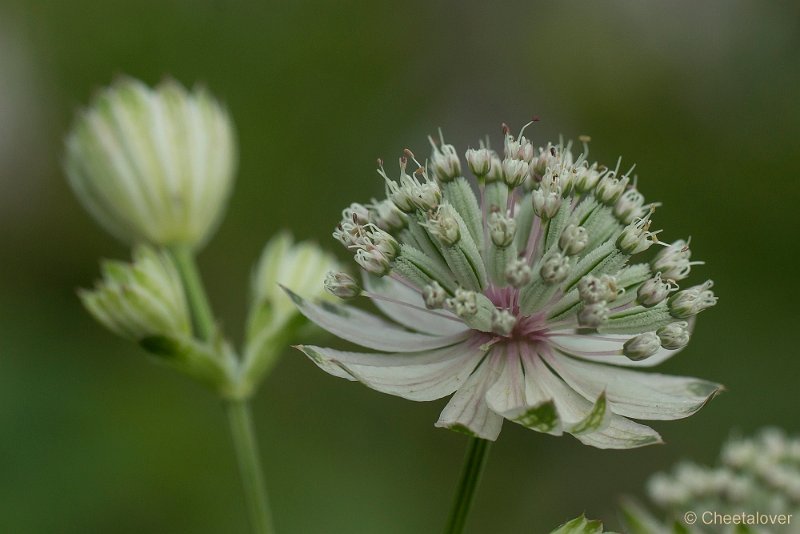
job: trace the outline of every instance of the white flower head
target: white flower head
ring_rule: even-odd
[[[188,91],[176,82],[168,81],[152,89],[135,80],[126,78],[101,91],[88,109],[80,114],[66,139],[65,168],[71,185],[82,204],[108,232],[128,243],[144,242],[159,245],[184,244],[199,247],[208,239],[223,215],[232,186],[237,157],[233,126],[226,110],[204,89]]]
[[[791,451],[800,448],[800,438],[787,436],[783,431],[775,428],[765,428],[752,437],[735,437],[728,440],[723,446],[718,462],[712,467],[689,462],[678,463],[669,473],[659,473],[651,477],[647,484],[647,491],[651,500],[667,514],[663,526],[642,507],[637,506],[629,509],[625,515],[630,519],[641,522],[646,517],[653,526],[652,532],[671,532],[673,521],[682,519],[687,510],[710,510],[720,515],[747,514],[783,514],[796,516],[800,511],[800,457],[794,456]],[[728,532],[720,522],[717,526],[703,526],[702,532]],[[755,526],[752,532],[777,532],[782,529],[762,528]]]
[[[479,194],[463,176],[433,182],[419,163],[413,178],[404,172],[411,153],[401,160],[400,181],[386,179],[388,196],[403,214],[405,226],[384,230],[392,239],[389,253],[370,255],[377,238],[369,223],[351,218],[340,223],[335,236],[352,251],[365,272],[363,292],[389,320],[341,303],[319,305],[293,294],[293,299],[302,313],[329,332],[375,352],[353,352],[313,346],[298,347],[321,368],[334,376],[362,382],[375,390],[424,402],[452,395],[436,425],[494,440],[505,419],[554,436],[570,432],[584,443],[603,448],[629,448],[661,442],[655,430],[631,420],[679,419],[697,412],[721,387],[700,379],[646,373],[632,368],[656,366],[685,346],[693,318],[687,318],[711,301],[699,290],[701,305],[688,296],[669,304],[666,296],[655,303],[651,288],[639,289],[658,274],[648,263],[635,262],[632,257],[658,242],[648,228],[652,208],[639,198],[627,198],[626,219],[634,206],[648,206],[648,212],[631,222],[621,220],[617,203],[627,187],[628,179],[586,159],[586,150],[575,159],[565,143],[534,149],[528,139],[511,137],[506,130],[504,163],[481,145],[481,149],[467,152],[467,162],[478,177]],[[539,201],[535,209],[534,194],[548,191],[557,194],[558,202]],[[646,296],[647,307],[638,302],[640,293]],[[678,286],[670,280],[670,292]]]

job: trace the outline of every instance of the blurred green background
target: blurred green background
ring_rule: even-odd
[[[427,154],[426,136],[440,126],[461,151],[487,132],[498,142],[501,120],[517,128],[536,113],[543,118],[530,132],[536,141],[590,133],[595,158],[636,162],[642,192],[665,205],[656,216],[668,240],[691,235],[695,257],[708,261],[692,279],[714,278],[721,304],[702,316],[691,347],[659,370],[720,380],[730,390],[688,421],[655,423],[668,445],[624,452],[594,450],[569,437],[552,438],[507,423],[493,453],[470,521],[471,533],[541,533],[582,511],[615,527],[617,497],[641,492],[647,475],[685,457],[708,463],[731,430],[751,431],[769,423],[798,431],[797,271],[799,183],[795,166],[800,127],[800,5],[796,2],[723,1],[621,2],[395,2],[317,1],[274,2],[73,0],[57,1],[1,0],[0,5],[0,479],[0,533],[245,533],[247,528],[237,471],[221,407],[212,395],[181,376],[151,365],[141,352],[101,329],[81,310],[74,289],[94,282],[99,257],[125,258],[128,251],[97,228],[70,193],[60,168],[62,139],[75,112],[96,90],[124,72],[154,84],[168,75],[188,84],[201,82],[226,101],[236,121],[241,147],[241,169],[226,221],[200,258],[213,303],[229,334],[241,337],[249,271],[265,240],[282,226],[345,255],[329,235],[343,206],[382,193],[374,168],[376,156],[392,161],[405,146]],[[440,531],[449,509],[466,439],[432,426],[444,402],[410,403],[326,375],[299,354],[290,350],[255,399],[254,409],[279,531],[286,533],[423,533]]]

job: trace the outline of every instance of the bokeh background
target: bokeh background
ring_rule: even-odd
[[[749,432],[768,424],[798,431],[798,203],[797,148],[800,137],[800,3],[741,0],[649,2],[375,2],[363,1],[225,2],[221,0],[59,1],[1,0],[0,13],[0,533],[245,533],[248,525],[222,408],[210,393],[181,376],[150,364],[141,352],[101,329],[81,310],[74,289],[94,282],[99,257],[125,258],[128,251],[97,228],[70,193],[60,168],[62,139],[76,110],[100,87],[124,72],[154,84],[169,75],[188,84],[201,82],[226,101],[238,125],[242,163],[227,219],[200,259],[214,305],[230,336],[241,338],[250,268],[267,238],[283,226],[341,253],[329,234],[343,206],[382,193],[374,168],[376,156],[392,162],[405,146],[426,154],[426,135],[440,127],[462,150],[488,132],[499,142],[501,120],[517,128],[535,114],[543,118],[530,132],[537,142],[589,133],[595,158],[636,162],[642,192],[665,203],[656,216],[668,240],[691,235],[695,256],[708,262],[693,278],[714,277],[721,304],[701,318],[691,347],[660,370],[705,377],[725,383],[730,390],[688,421],[655,423],[668,445],[624,452],[589,449],[570,437],[552,438],[507,423],[492,454],[468,530],[472,533],[541,533],[582,512],[617,526],[617,498],[624,494],[641,495],[647,475],[685,457],[708,463],[731,431]],[[444,402],[411,404],[326,375],[289,349],[256,398],[254,410],[278,526],[283,533],[424,533],[440,531],[449,509],[466,439],[432,426]]]

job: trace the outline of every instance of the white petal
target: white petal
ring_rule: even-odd
[[[605,397],[601,395],[594,404],[569,387],[566,383],[549,369],[537,354],[523,351],[523,365],[525,370],[526,384],[526,396],[532,403],[532,399],[545,398],[551,399],[555,406],[560,421],[566,431],[575,434],[596,430],[606,424],[606,406]]]
[[[372,299],[375,305],[390,318],[407,327],[422,332],[437,335],[452,335],[468,330],[467,326],[454,315],[446,310],[426,311],[380,299]],[[364,287],[370,292],[398,302],[402,302],[425,309],[424,301],[418,292],[387,276],[377,277],[364,274]]]
[[[497,438],[501,429],[503,420],[501,416],[490,410],[485,399],[487,391],[492,387],[499,377],[500,372],[497,358],[490,355],[474,372],[463,386],[457,390],[442,412],[436,426],[464,432],[474,436],[493,441]]]
[[[449,346],[465,339],[472,334],[469,331],[449,336],[434,336],[409,332],[395,326],[369,313],[348,306],[325,303],[318,305],[305,300],[288,289],[283,288],[295,303],[302,314],[322,328],[343,339],[371,349],[393,352],[417,352]]]
[[[547,361],[560,376],[573,388],[587,398],[594,398],[605,390],[612,410],[617,414],[638,419],[653,420],[668,420],[686,417],[696,412],[721,388],[718,384],[690,377],[683,377],[634,371],[582,361],[562,354],[545,354]]]
[[[386,393],[417,401],[430,401],[449,395],[464,384],[485,353],[479,349],[478,343],[469,341],[442,349],[425,352],[392,354],[380,353],[360,353],[340,351],[326,348],[304,346],[298,347],[322,368],[335,376],[356,379],[371,388]]]
[[[499,363],[502,367],[502,371],[497,381],[488,391],[486,397],[487,403],[492,410],[505,418],[531,429],[557,435],[561,434],[560,423],[555,405],[551,398],[543,396],[526,396],[526,377],[524,376],[519,346],[514,343],[502,349],[498,348],[499,355],[502,359]]]
[[[612,414],[607,425],[603,429],[591,433],[575,435],[582,443],[602,449],[627,449],[663,443],[659,434],[651,428],[634,422],[618,415]]]
[[[572,332],[567,335],[558,335],[552,337],[552,342],[557,345],[561,351],[586,360],[607,364],[631,367],[653,367],[669,359],[684,349],[670,350],[661,348],[653,355],[643,360],[633,361],[621,354],[624,343],[637,335],[613,334],[580,334]],[[693,331],[695,321],[692,317],[688,322],[689,333]],[[607,353],[613,351],[619,353],[615,355],[596,353]]]

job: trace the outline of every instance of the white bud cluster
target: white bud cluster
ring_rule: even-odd
[[[702,284],[685,290],[679,291],[669,298],[667,302],[671,315],[679,319],[686,319],[693,316],[710,307],[714,306],[717,302],[717,298],[710,289],[713,285],[713,281],[709,280]]]
[[[660,272],[664,278],[676,281],[684,279],[689,275],[692,265],[698,265],[704,263],[699,261],[694,262],[690,262],[691,252],[688,241],[678,240],[659,251],[650,264],[653,271]]]
[[[502,214],[499,212],[493,212],[489,218],[489,235],[494,245],[500,248],[506,248],[513,242],[516,231],[516,220],[510,216]]]
[[[429,140],[432,147],[431,164],[436,178],[441,182],[448,182],[462,175],[460,161],[454,146],[443,142],[438,147],[433,138],[429,137]]]
[[[483,147],[478,149],[473,149],[471,148],[466,151],[465,157],[472,173],[479,179],[485,178],[489,173],[492,167],[492,163],[496,156],[487,148]]]
[[[563,253],[569,256],[580,254],[587,246],[589,239],[588,231],[582,226],[578,226],[574,224],[569,224],[563,231],[559,240],[559,246]]]
[[[353,277],[346,273],[342,272],[329,271],[326,275],[324,282],[324,286],[327,291],[338,298],[345,299],[350,299],[360,295],[361,290],[357,282]]]
[[[561,183],[558,176],[554,174],[549,168],[538,186],[531,192],[534,213],[542,219],[552,219],[560,209],[563,200]]]

